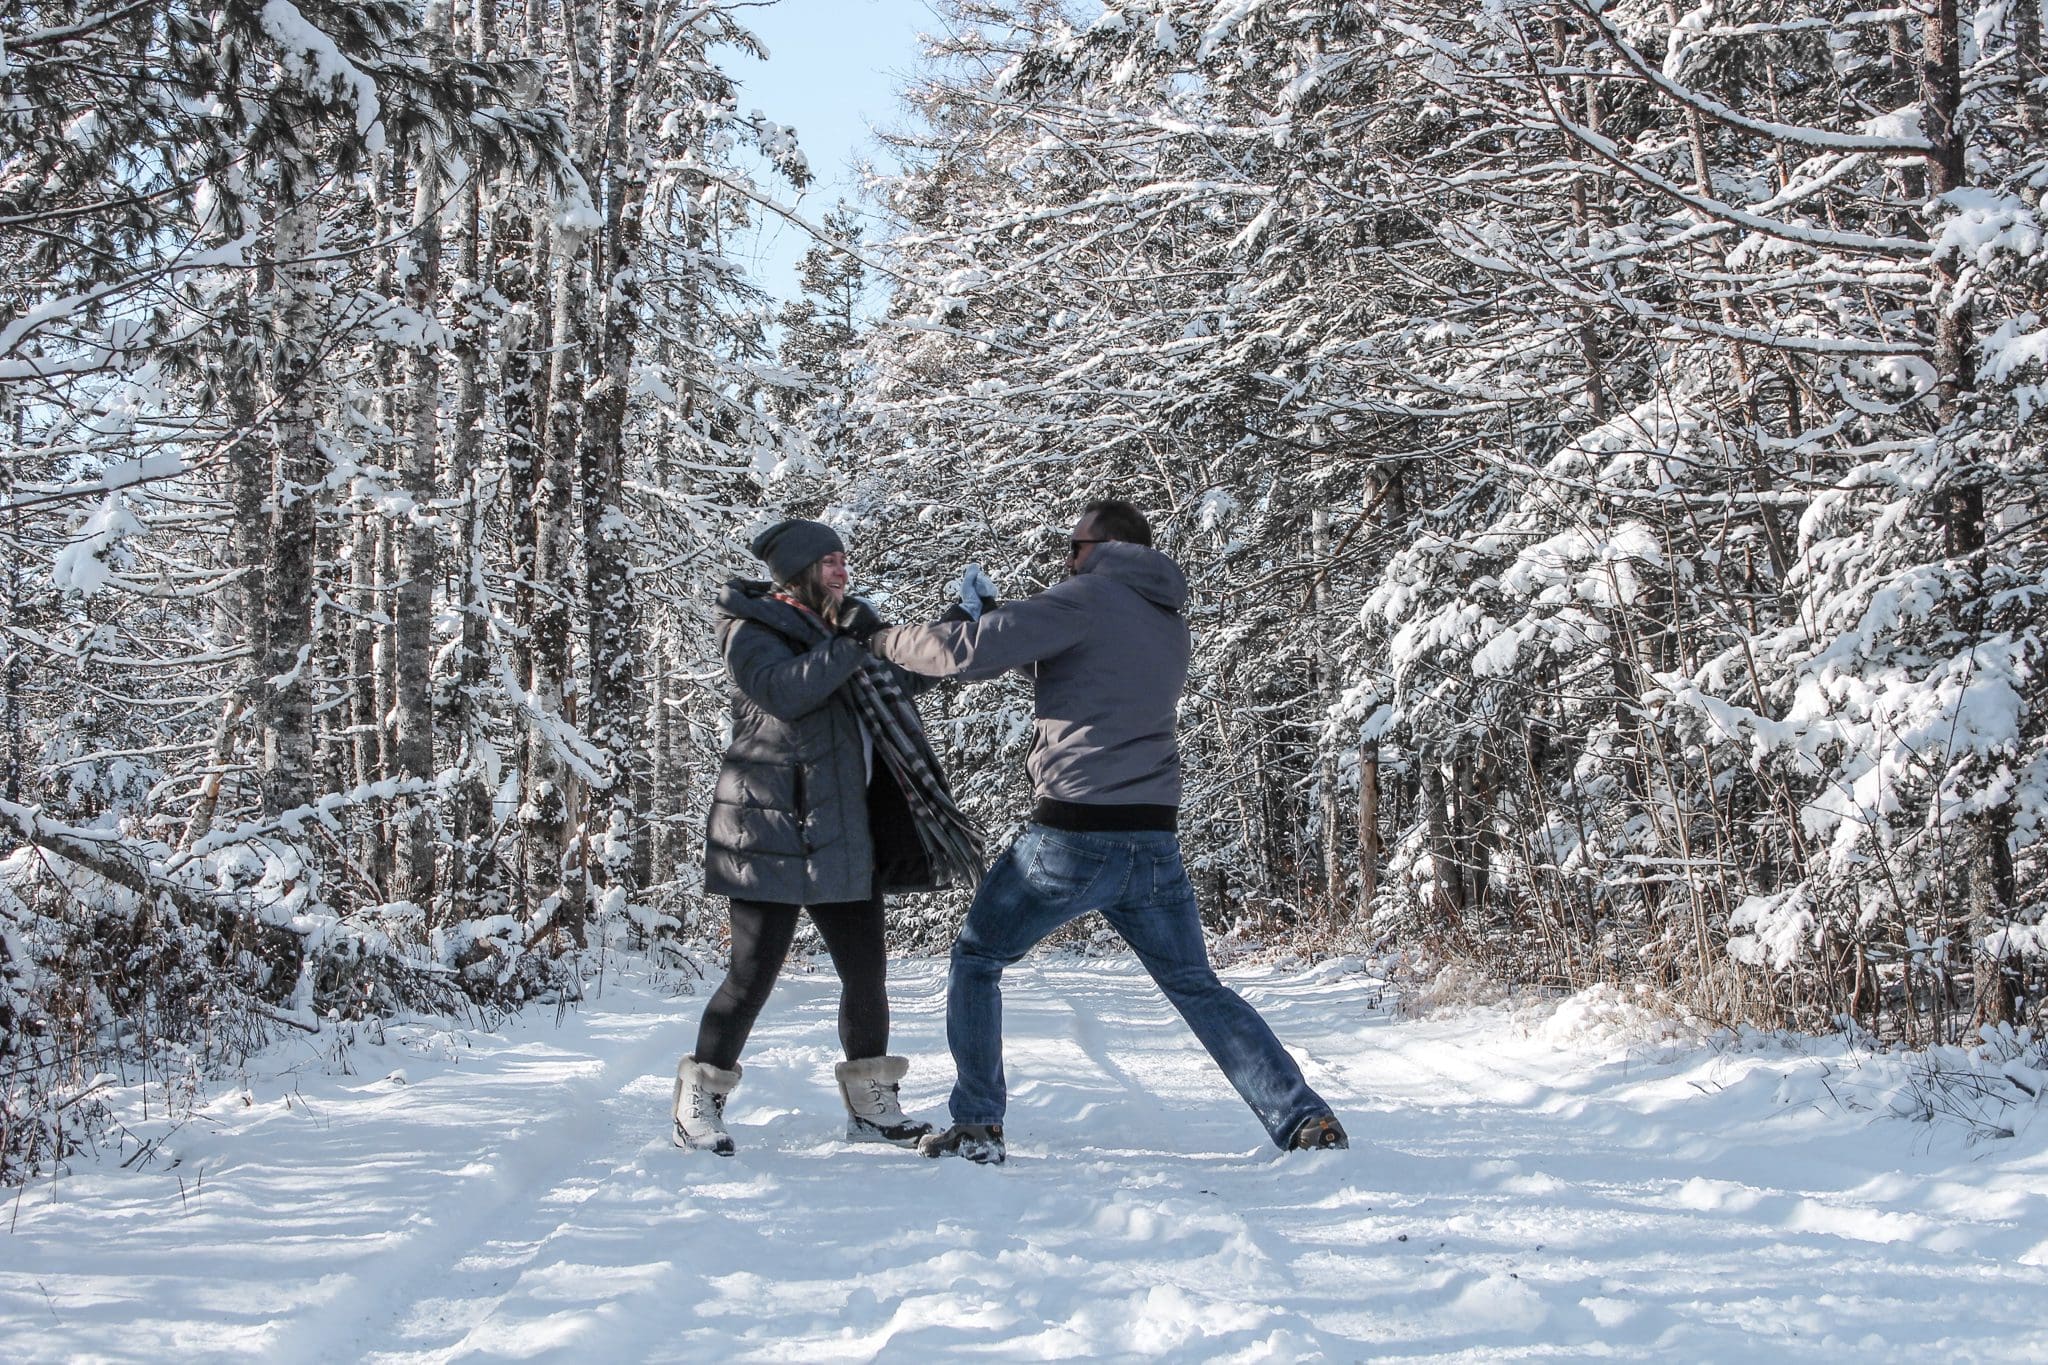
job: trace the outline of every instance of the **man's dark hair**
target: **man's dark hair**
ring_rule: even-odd
[[[1148,547],[1152,546],[1152,534],[1148,520],[1136,507],[1125,501],[1114,499],[1090,501],[1083,509],[1083,516],[1094,518],[1093,528],[1099,536],[1118,541]]]

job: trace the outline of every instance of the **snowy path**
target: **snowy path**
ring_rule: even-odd
[[[834,990],[828,972],[788,976],[757,1031],[731,1113],[743,1152],[727,1162],[668,1148],[664,1114],[674,1056],[689,1039],[702,996],[667,999],[652,984],[615,982],[558,1026],[544,1009],[492,1033],[393,1028],[385,1045],[350,1049],[355,1075],[327,1075],[302,1043],[174,1135],[178,1166],[125,1173],[107,1164],[26,1192],[0,1245],[0,1354],[8,1359],[593,1360],[1141,1359],[1628,1358],[2048,1357],[2048,1122],[1973,1146],[1955,1129],[1868,1118],[1830,1096],[1873,1098],[1877,1067],[1851,1074],[1839,1054],[1659,1052],[1592,1025],[1583,1007],[1532,1027],[1499,1010],[1399,1023],[1379,1010],[1374,982],[1325,970],[1229,972],[1293,1047],[1355,1135],[1351,1152],[1280,1157],[1130,963],[1050,957],[1017,968],[1009,990],[1011,1164],[994,1170],[841,1143],[830,1078]],[[942,1037],[942,964],[917,960],[896,967],[897,1047],[914,1058],[906,1102],[936,1119],[950,1078]]]

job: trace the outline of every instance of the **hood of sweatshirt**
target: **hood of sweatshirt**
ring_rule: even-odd
[[[1152,603],[1169,611],[1179,612],[1185,607],[1188,597],[1188,584],[1184,573],[1171,557],[1151,548],[1123,542],[1110,541],[1095,545],[1081,569],[1081,573],[1110,579],[1128,586]]]

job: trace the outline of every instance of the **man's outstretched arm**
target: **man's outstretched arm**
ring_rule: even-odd
[[[1034,597],[1005,603],[988,611],[975,621],[951,621],[883,628],[869,639],[869,649],[879,656],[911,672],[928,676],[973,681],[987,679],[1052,657],[1077,644],[1087,626],[1085,610],[1074,594],[1057,587]]]

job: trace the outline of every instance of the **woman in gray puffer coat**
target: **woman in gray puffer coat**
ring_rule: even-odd
[[[888,1054],[889,1013],[886,993],[883,894],[928,889],[935,883],[902,790],[879,757],[849,691],[867,656],[863,641],[883,624],[867,603],[846,597],[848,578],[844,545],[830,526],[791,519],[768,528],[751,545],[772,573],[773,583],[734,579],[719,595],[724,654],[732,687],[732,735],[718,776],[706,837],[705,890],[730,897],[732,964],[701,1019],[696,1048],[679,1063],[673,1101],[675,1145],[731,1155],[736,1148],[722,1121],[725,1100],[740,1079],[739,1055],[789,952],[801,911],[808,909],[841,979],[839,1032],[846,1059],[836,1069],[851,1139],[912,1146],[931,1126],[905,1118],[897,1095],[907,1060]],[[930,686],[932,681],[904,674],[897,680],[907,694]]]

